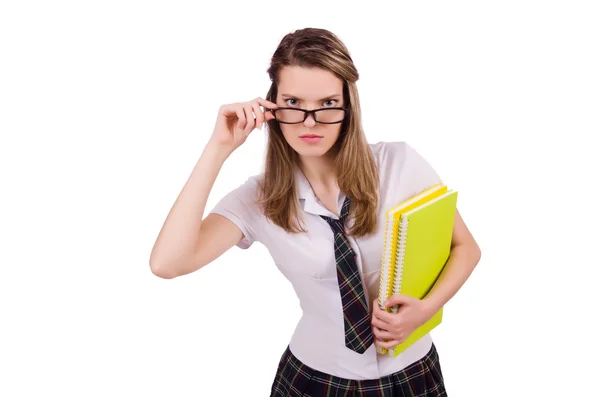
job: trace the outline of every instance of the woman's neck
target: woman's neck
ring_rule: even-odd
[[[326,155],[315,157],[301,157],[299,166],[305,177],[306,177],[314,191],[319,191],[333,193],[339,191],[339,187],[337,184],[337,178],[333,156],[326,154]]]

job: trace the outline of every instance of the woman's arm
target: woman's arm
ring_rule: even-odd
[[[209,215],[210,219],[202,219],[210,192],[220,170],[230,153],[221,149],[217,145],[209,143],[204,150],[166,219],[162,227],[152,250],[150,258],[151,271],[156,275],[162,278],[172,278],[189,273],[202,267],[207,261],[199,262],[196,258],[199,246],[209,240],[213,251],[215,246],[219,247],[219,252],[211,252],[211,260],[221,254],[236,243],[241,237],[241,232],[234,226],[229,225],[231,222],[223,218]],[[217,231],[228,231],[228,233],[219,233],[220,241],[215,241],[215,235]]]
[[[190,273],[204,266],[218,257],[245,237],[241,229],[232,221],[222,216],[211,213],[203,220],[204,211],[210,192],[223,164],[233,151],[245,142],[250,132],[263,123],[275,118],[270,112],[263,113],[259,106],[271,108],[278,107],[275,103],[259,98],[249,101],[223,105],[219,109],[214,131],[191,174],[171,209],[160,231],[150,256],[150,268],[153,273],[162,278],[171,278]]]

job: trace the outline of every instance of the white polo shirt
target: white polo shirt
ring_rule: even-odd
[[[290,342],[289,348],[296,357],[311,368],[333,375],[350,379],[375,379],[401,370],[424,356],[431,349],[432,340],[429,333],[397,357],[378,354],[374,343],[362,354],[356,353],[345,346],[341,298],[337,279],[333,235],[331,228],[321,215],[339,219],[321,204],[301,170],[296,168],[296,187],[308,233],[290,234],[267,220],[253,201],[258,197],[257,182],[258,175],[250,177],[246,182],[223,197],[211,211],[226,217],[235,223],[245,236],[237,245],[244,250],[257,241],[266,246],[275,264],[292,285],[298,297],[303,313]],[[379,142],[370,146],[377,164],[380,180],[380,195],[377,230],[373,233],[361,238],[348,237],[349,241],[357,257],[357,265],[362,275],[369,309],[371,314],[373,301],[378,297],[386,210],[442,180],[424,158],[405,142]],[[341,191],[338,200],[338,214],[346,197]]]

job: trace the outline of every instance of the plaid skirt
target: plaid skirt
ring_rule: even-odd
[[[447,397],[438,355],[434,344],[429,351],[422,359],[411,364],[402,370],[378,379],[360,380],[352,380],[330,375],[308,367],[292,354],[289,345],[281,357],[271,390],[271,397],[324,397],[328,396],[343,397]]]

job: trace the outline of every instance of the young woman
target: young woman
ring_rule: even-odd
[[[388,313],[377,304],[383,243],[383,218],[387,209],[439,182],[440,178],[424,158],[406,142],[383,142],[368,144],[362,128],[359,98],[356,85],[358,74],[346,46],[328,30],[306,28],[285,36],[273,55],[268,71],[272,84],[265,98],[220,106],[214,131],[197,164],[169,214],[154,246],[150,260],[152,272],[162,278],[172,278],[193,272],[212,262],[234,245],[246,249],[257,241],[268,247],[276,266],[292,282],[304,313],[280,362],[272,384],[271,396],[446,396],[438,353],[429,334],[395,358],[377,353],[376,347],[391,347],[401,342],[442,307],[462,286],[479,260],[480,249],[457,211],[450,259],[431,292],[423,299],[397,295],[389,299],[388,306],[401,304],[398,314]],[[235,149],[245,142],[249,134],[264,123],[268,124],[268,146],[264,173],[252,177],[228,194],[204,217],[207,198],[222,165]]]

